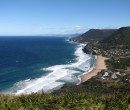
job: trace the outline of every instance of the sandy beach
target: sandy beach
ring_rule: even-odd
[[[104,69],[107,69],[106,65],[104,61],[107,59],[109,59],[100,55],[98,55],[96,61],[95,67],[92,71],[81,76],[81,83],[86,81],[96,75],[97,75],[97,73]]]

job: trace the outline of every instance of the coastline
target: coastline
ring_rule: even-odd
[[[98,73],[99,72],[102,70],[108,69],[107,68],[105,62],[106,59],[109,59],[106,57],[101,56],[103,55],[97,55],[96,62],[95,63],[95,67],[91,72],[84,74],[81,76],[80,77],[81,83],[85,82],[86,81],[94,76],[96,76]]]

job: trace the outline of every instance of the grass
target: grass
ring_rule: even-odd
[[[81,85],[66,85],[61,89],[50,94],[44,93],[35,93],[28,95],[15,96],[5,95],[0,95],[0,110],[126,110],[130,109],[130,94],[129,89],[124,89],[121,85],[121,88],[117,88],[107,87],[99,82],[98,81],[93,83],[92,84],[93,80],[91,80]]]
[[[36,93],[36,94],[27,95],[17,96],[0,96],[0,106],[1,110],[128,110],[130,106],[130,95],[126,94],[110,94],[98,96],[84,93],[85,94],[62,94],[58,95],[48,94],[43,94],[45,93],[40,94]]]

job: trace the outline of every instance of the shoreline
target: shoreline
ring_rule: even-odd
[[[80,76],[80,83],[82,83],[88,80],[94,76],[96,76],[98,73],[99,72],[102,70],[106,70],[107,68],[105,62],[106,59],[109,59],[106,57],[101,56],[103,55],[97,55],[96,61],[95,64],[95,68],[90,72],[84,74]]]

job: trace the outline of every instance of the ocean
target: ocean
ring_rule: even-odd
[[[25,94],[29,94],[33,92],[38,92],[42,90],[42,91],[47,92],[51,92],[60,88],[65,84],[68,83],[79,84],[80,80],[79,76],[83,74],[92,70],[94,66],[95,58],[94,56],[89,55],[85,54],[82,50],[84,46],[84,44],[80,44],[74,43],[68,41],[68,38],[64,37],[50,37],[28,36],[14,36],[16,37],[11,36],[9,37],[0,37],[0,93],[3,94],[12,94],[16,95]]]

